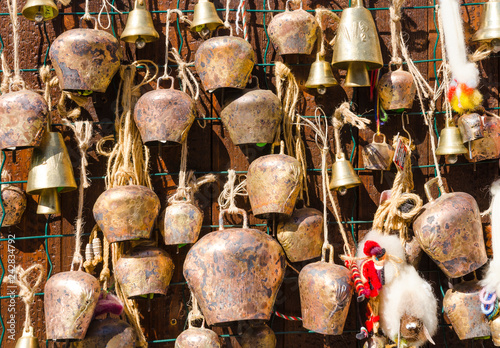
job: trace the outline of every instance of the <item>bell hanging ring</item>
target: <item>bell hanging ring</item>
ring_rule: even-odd
[[[337,81],[333,75],[331,64],[325,61],[324,57],[317,53],[316,60],[311,66],[308,78],[305,85],[306,88],[317,88],[318,93],[322,95],[326,93],[326,88],[338,85]]]
[[[110,317],[103,319],[94,319],[90,324],[85,337],[82,341],[73,342],[71,348],[136,348],[136,334],[134,328],[125,321]]]
[[[411,74],[405,71],[401,67],[394,71],[390,71],[380,77],[377,87],[378,92],[382,108],[387,111],[402,111],[405,109],[411,109],[415,98],[416,91],[416,87]]]
[[[29,20],[34,21],[39,24],[52,19],[57,16],[59,12],[56,4],[51,0],[28,0],[22,10],[22,14],[25,18]]]
[[[480,21],[480,27],[473,37],[472,41],[478,41],[482,43],[488,43],[492,49],[496,54],[500,49],[500,1],[496,0],[490,0],[483,5],[483,12]]]
[[[23,328],[23,335],[18,339],[16,343],[15,348],[39,348],[39,343],[37,337],[35,337],[33,332],[33,328],[34,327],[30,326],[27,332]]]
[[[461,116],[458,121],[458,126],[460,133],[462,137],[462,142],[467,143],[479,139],[483,138],[484,135],[483,130],[483,121],[480,115],[476,113],[469,114],[465,114]]]
[[[332,165],[332,169],[331,180],[329,186],[330,190],[338,190],[341,195],[344,195],[347,191],[347,189],[355,187],[361,185],[361,181],[355,171],[350,161],[346,160],[343,152],[340,155]]]
[[[445,128],[442,129],[436,150],[436,155],[441,155],[448,156],[448,163],[455,163],[458,159],[458,155],[462,154],[466,154],[468,152],[467,148],[463,145],[462,138],[459,128],[454,125],[452,120],[447,120]]]
[[[190,29],[191,31],[200,33],[204,37],[208,36],[212,32],[218,28],[218,27],[223,25],[223,22],[218,15],[215,7],[213,3],[208,0],[199,0],[195,6],[193,16],[193,20]]]
[[[136,0],[134,8],[129,14],[127,20],[125,28],[120,37],[121,40],[130,43],[134,43],[138,49],[144,48],[147,43],[155,41],[159,39],[159,35],[154,26],[150,11],[146,10],[145,0]]]
[[[379,134],[375,133],[373,136],[372,142],[364,147],[362,152],[364,165],[365,169],[376,170],[389,170],[391,165],[394,154],[394,149],[390,145],[386,143],[386,138],[384,134],[380,133],[383,138],[382,142],[376,142],[375,138]]]

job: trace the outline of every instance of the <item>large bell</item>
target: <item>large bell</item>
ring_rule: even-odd
[[[354,0],[351,7],[343,10],[337,33],[333,54],[332,65],[337,68],[347,70],[347,74],[344,86],[349,87],[355,87],[370,86],[370,80],[367,71],[382,68],[383,63],[379,40],[376,27],[370,11],[363,7],[362,0]]]
[[[28,0],[22,10],[22,15],[29,20],[34,21],[37,23],[41,23],[45,21],[51,20],[57,16],[59,12],[57,7],[55,3],[51,0]]]
[[[318,94],[326,94],[326,88],[339,84],[333,75],[332,69],[330,63],[326,62],[319,52],[316,57],[316,61],[311,65],[311,67],[308,78],[305,85],[306,88],[317,88]]]
[[[448,156],[448,162],[455,163],[459,154],[464,154],[468,152],[467,148],[463,145],[462,138],[459,128],[455,126],[451,120],[448,120],[445,128],[441,130],[440,136],[436,150],[436,155],[443,155]]]
[[[59,132],[52,132],[46,131],[40,147],[35,148],[32,155],[31,164],[28,176],[26,192],[31,195],[40,195],[37,212],[37,214],[60,214],[59,193],[69,192],[77,188],[73,173],[71,161],[62,136]]]
[[[91,322],[85,337],[83,340],[71,343],[71,348],[136,348],[136,333],[133,327],[125,321],[110,317],[103,319],[95,319]]]
[[[340,157],[336,159],[332,166],[332,171],[330,184],[329,186],[330,190],[338,190],[340,194],[345,194],[347,189],[361,185],[361,181],[358,176],[355,172],[350,161],[346,160],[343,152]]]
[[[498,52],[500,48],[500,0],[490,0],[483,5],[483,11],[480,22],[480,27],[473,37],[473,41],[478,41],[487,43],[491,45],[494,52]]]
[[[23,333],[22,337],[19,338],[16,343],[15,348],[39,348],[39,343],[37,337],[34,336],[33,332],[33,328],[31,325],[28,330],[29,331],[25,331],[23,328]]]
[[[134,43],[138,49],[144,48],[147,43],[155,41],[159,39],[159,33],[155,30],[152,18],[150,12],[146,10],[145,0],[136,0],[134,8],[129,14],[126,24],[126,26],[120,37],[121,40],[130,43]]]
[[[201,32],[202,36],[207,36],[211,32],[215,30],[219,26],[223,25],[223,21],[219,17],[217,13],[216,9],[213,3],[208,0],[199,0],[194,9],[193,20],[191,25],[190,30],[196,32]]]

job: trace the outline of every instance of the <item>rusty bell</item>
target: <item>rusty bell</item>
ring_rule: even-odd
[[[160,219],[160,230],[164,238],[165,245],[191,244],[196,242],[200,233],[203,221],[203,212],[198,207],[191,203],[176,203],[167,207],[162,213]]]
[[[82,341],[72,343],[71,348],[136,348],[136,334],[134,328],[125,321],[110,317],[103,319],[95,319],[91,322],[85,337]]]
[[[416,87],[411,74],[405,71],[401,67],[394,71],[391,71],[381,76],[377,88],[381,104],[383,109],[389,111],[401,111],[405,109],[411,109],[415,98],[416,91]]]
[[[19,187],[12,185],[1,185],[1,197],[5,211],[5,215],[2,223],[1,219],[4,211],[0,205],[0,217],[1,227],[7,227],[15,225],[20,223],[23,214],[26,209],[27,203],[27,199],[25,193]]]
[[[178,336],[175,342],[175,348],[220,348],[221,346],[219,338],[217,334],[213,331],[209,329],[203,327],[199,328],[195,327],[189,327]]]
[[[241,339],[241,348],[276,348],[277,340],[274,332],[270,327],[263,323],[251,323],[243,332]]]
[[[470,156],[466,156],[467,160],[471,162],[476,162],[491,159],[497,159],[500,155],[500,118],[489,116],[481,116],[483,127],[483,137],[479,139],[473,140],[470,143]]]

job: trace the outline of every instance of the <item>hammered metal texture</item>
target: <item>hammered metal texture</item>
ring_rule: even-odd
[[[0,150],[12,148],[35,147],[40,145],[46,126],[48,111],[48,107],[44,98],[37,93],[27,90],[7,93],[0,96]]]
[[[196,51],[194,64],[201,81],[204,90],[211,92],[219,88],[227,87],[243,89],[247,84],[255,63],[255,54],[251,45],[245,40],[241,38],[233,36],[223,36],[209,39],[203,42]]]
[[[312,208],[303,208],[294,210],[293,214],[289,217],[281,220],[277,228],[277,238],[284,250],[288,258],[291,262],[295,262],[309,260],[321,256],[323,240],[323,216],[321,212]]]
[[[58,78],[61,89],[72,91],[91,91],[104,93],[113,77],[120,67],[120,60],[122,56],[118,40],[112,35],[105,31],[93,29],[73,29],[64,32],[55,39],[50,47],[49,55]]]
[[[153,294],[166,295],[168,287],[172,278],[174,269],[174,264],[172,259],[168,253],[160,248],[147,246],[137,246],[121,256],[116,264],[115,271],[115,276],[125,294],[129,298],[145,295]]]
[[[281,154],[274,154],[261,157],[253,161],[249,167],[247,177],[247,189],[250,202],[254,216],[261,218],[266,218],[274,213],[283,214],[289,216],[292,214],[298,194],[300,190],[301,166],[297,159],[287,155]]]
[[[228,131],[232,142],[236,145],[266,143],[273,143],[278,126],[282,119],[281,103],[277,96],[269,90],[251,89],[246,90],[236,92],[226,100],[226,104],[221,113],[221,118],[222,122]]]
[[[109,317],[105,319],[94,319],[90,324],[84,340],[72,343],[71,348],[135,348],[136,335],[133,327],[126,322],[115,318]]]
[[[150,91],[141,96],[137,102],[134,109],[134,119],[141,135],[142,141],[147,145],[153,142],[173,142],[180,143],[184,141],[192,124],[195,119],[195,105],[193,99],[186,93],[178,90],[172,89],[159,89]]]
[[[415,220],[413,224],[414,233],[422,248],[449,278],[458,278],[476,270],[487,262],[487,258],[479,209],[475,200],[471,195],[461,192],[445,193],[440,197],[427,203],[422,209],[422,213]]]
[[[46,332],[46,336],[48,340],[68,340],[73,339],[82,340],[85,336],[93,315],[100,293],[100,285],[98,280],[88,273],[81,271],[71,271],[58,273],[50,277],[46,283],[44,290],[44,305]]]
[[[338,335],[342,334],[349,309],[350,302],[352,297],[353,287],[349,270],[342,266],[327,262],[319,261],[305,266],[300,272],[298,281],[299,285],[302,318],[304,328],[311,330],[318,333],[330,335]]]
[[[290,11],[287,9],[286,11],[275,15],[269,24],[267,31],[272,43],[280,55],[293,54],[303,54],[310,55],[315,45],[319,26],[314,16],[301,9]]]
[[[221,346],[219,338],[217,334],[213,331],[205,328],[201,328],[191,327],[181,333],[177,338],[175,342],[175,348],[220,348]]]
[[[128,185],[109,189],[102,193],[96,201],[93,210],[94,218],[107,239],[111,243],[121,241],[140,239],[149,239],[156,218],[159,212],[160,207],[160,203],[159,199],[155,193],[147,187],[138,185]]]
[[[279,243],[270,236],[258,230],[233,228],[210,233],[201,238],[190,250],[185,259],[183,272],[189,287],[198,301],[202,312],[209,325],[244,320],[269,320],[273,310],[274,303],[285,273],[286,263],[285,255]]]
[[[411,109],[415,98],[416,90],[412,75],[408,72],[405,71],[400,68],[394,71],[391,71],[381,76],[377,87],[381,104],[384,110],[392,111],[404,109]]]
[[[241,338],[241,348],[275,348],[277,341],[276,337],[273,331],[270,327],[265,324],[258,325],[254,325],[250,324],[252,325],[244,331]]]
[[[5,216],[3,221],[0,227],[7,227],[12,226],[17,224],[21,221],[23,213],[25,212],[27,204],[27,199],[25,194],[20,188],[10,185],[1,185],[1,197],[5,211]],[[4,211],[0,205],[0,222]]]
[[[203,221],[203,212],[196,206],[190,203],[177,203],[169,206],[162,212],[159,225],[160,225],[160,230],[164,238],[165,245],[189,244],[197,242]]]
[[[486,317],[481,311],[481,303],[479,297],[479,293],[482,289],[477,281],[467,281],[454,286],[454,289],[448,289],[443,300],[443,311],[450,321],[455,332],[461,340],[469,339],[479,337],[490,336],[490,328]]]
[[[496,117],[485,116],[481,116],[483,123],[483,138],[471,141],[470,145],[470,149],[471,157],[467,155],[465,156],[468,161],[473,162],[477,162],[490,159],[497,159],[500,155],[500,120]]]

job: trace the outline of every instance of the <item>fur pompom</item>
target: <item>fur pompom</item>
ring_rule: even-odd
[[[462,114],[468,111],[472,111],[479,107],[482,104],[483,98],[480,92],[476,89],[469,87],[465,83],[455,84],[452,83],[448,93],[448,98],[453,109],[454,110],[459,113]]]

